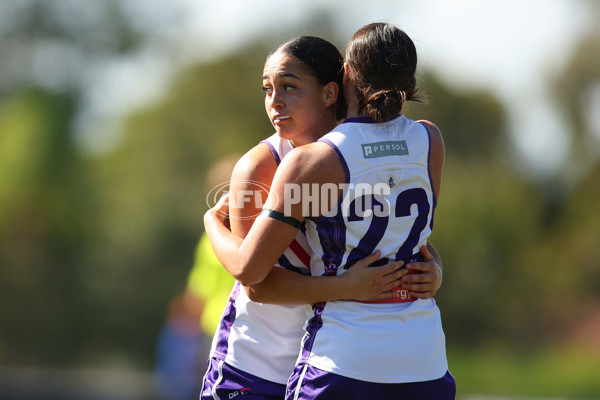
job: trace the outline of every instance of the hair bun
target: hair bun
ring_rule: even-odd
[[[384,89],[365,93],[364,104],[365,102],[365,109],[367,113],[379,121],[388,120],[394,117],[400,113],[406,100],[406,92],[396,89]]]
[[[365,26],[356,32],[346,47],[346,59],[349,81],[354,85],[359,113],[365,111],[376,121],[388,120],[401,113],[405,101],[420,101],[417,91],[415,74],[417,62],[417,53],[413,42],[405,32],[391,24],[383,23],[374,23]]]

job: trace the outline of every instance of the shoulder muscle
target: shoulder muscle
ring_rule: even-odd
[[[268,146],[263,144],[259,144],[243,155],[236,164],[231,177],[229,197],[229,209],[230,221],[232,232],[239,236],[244,237],[247,233],[266,200],[268,193],[266,189],[271,185],[275,172],[277,169],[277,164]]]
[[[442,174],[445,157],[445,147],[442,135],[438,127],[430,121],[422,120],[418,121],[426,126],[429,133],[431,147],[429,159],[429,165],[436,197],[439,197],[441,188]]]
[[[288,153],[281,163],[273,180],[272,190],[275,195],[269,197],[267,208],[273,209],[282,212],[285,208],[284,201],[289,199],[291,193],[289,187],[286,190],[286,185],[293,184],[296,188],[300,188],[306,184],[313,185],[311,184],[321,185],[331,183],[337,185],[344,183],[346,178],[344,169],[339,159],[331,147],[324,143],[320,142],[307,144]],[[301,201],[292,205],[292,216],[297,219],[301,220],[307,215],[303,215]]]

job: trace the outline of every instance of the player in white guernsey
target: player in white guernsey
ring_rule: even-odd
[[[341,81],[342,57],[338,50],[327,41],[313,37],[302,37],[286,43],[268,57],[262,81],[266,95],[265,104],[277,132],[248,152],[237,164],[232,175],[229,214],[232,232],[241,237],[247,233],[260,209],[263,200],[255,202],[238,201],[247,192],[270,183],[279,163],[293,147],[313,142],[335,126],[345,110],[345,103],[337,101]],[[250,276],[236,274],[235,268],[227,268],[237,279],[213,339],[208,370],[204,378],[201,399],[231,398],[241,394],[248,399],[284,399],[287,381],[297,360],[306,315],[305,306],[271,305],[252,301],[242,285],[255,283]],[[406,271],[398,271],[399,262],[374,271],[366,266],[377,258],[372,256],[360,262],[361,266],[352,278],[328,280],[323,286],[323,278],[310,277],[310,250],[303,230],[299,230],[290,244],[277,259],[275,275],[285,277],[291,273],[295,282],[302,282],[302,291],[295,290],[297,298],[296,304],[355,296],[357,291],[365,298],[385,298],[390,296],[387,290],[399,284],[398,280]],[[211,238],[212,245],[218,250],[220,243]],[[285,290],[294,291],[293,287]]]
[[[296,234],[292,221],[304,221],[308,240],[312,250],[311,271],[313,275],[345,275],[357,265],[356,260],[380,249],[383,262],[404,260],[408,263],[420,260],[419,250],[427,244],[433,225],[433,216],[440,190],[444,155],[443,138],[433,123],[412,121],[401,115],[404,101],[416,99],[416,50],[412,41],[403,31],[390,24],[369,24],[357,31],[346,47],[344,90],[348,103],[348,120],[318,142],[291,151],[278,167],[263,213],[267,217],[257,218],[244,240],[239,240],[228,262],[235,262],[241,272],[265,269],[289,243]],[[300,357],[288,385],[287,399],[455,399],[455,382],[448,370],[440,312],[433,298],[416,289],[422,284],[435,292],[434,270],[420,267],[403,276],[395,298],[383,302],[329,301],[314,304],[310,311]],[[334,201],[307,192],[307,188],[317,188],[316,192],[337,195]],[[216,213],[212,210],[204,218],[209,223]],[[315,208],[308,206],[317,199],[322,202]]]

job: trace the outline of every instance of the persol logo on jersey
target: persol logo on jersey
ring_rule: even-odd
[[[219,202],[220,207],[217,211],[219,215],[227,217],[230,215],[230,210],[236,208],[253,208],[258,210],[250,215],[246,215],[242,217],[237,217],[240,219],[253,219],[260,214],[260,212],[269,193],[270,186],[258,181],[246,180],[241,180],[222,183],[212,188],[208,193],[206,197],[207,205],[211,208],[215,207]],[[230,196],[229,193],[232,183],[242,189],[238,189],[235,196]],[[278,196],[274,192],[272,196]]]
[[[400,156],[410,154],[405,140],[401,140],[399,141],[385,141],[363,144],[361,144],[364,158],[375,158],[389,156],[400,155]]]

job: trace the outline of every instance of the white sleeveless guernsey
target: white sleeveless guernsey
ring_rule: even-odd
[[[304,333],[303,326],[306,321],[306,306],[284,306],[258,303],[250,300],[240,284],[236,282],[233,288],[212,342],[211,357],[219,359],[234,367],[258,377],[281,384],[286,384],[297,360],[302,337]],[[303,274],[309,274],[310,256],[306,238],[301,228],[292,243],[279,259],[277,266],[287,268]],[[275,134],[261,142],[269,147],[278,164],[281,160],[293,147],[289,142]]]
[[[320,139],[332,147],[345,168],[347,179],[344,200],[339,202],[337,212],[306,220],[306,233],[312,253],[311,272],[314,276],[344,274],[347,266],[379,249],[389,261],[418,259],[420,246],[426,244],[432,228],[434,210],[436,203],[428,167],[430,140],[426,127],[400,115],[391,121],[375,124],[368,118],[356,118],[348,120]],[[310,311],[299,362],[304,362],[323,370],[355,379],[381,383],[400,383],[432,380],[442,377],[448,370],[445,348],[445,339],[438,307],[433,299],[398,303],[370,304],[353,301],[333,301],[315,304]]]

